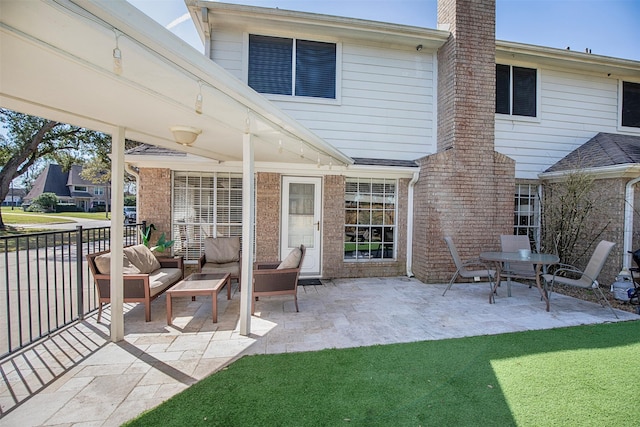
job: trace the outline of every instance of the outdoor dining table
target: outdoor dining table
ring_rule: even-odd
[[[530,262],[536,266],[536,285],[542,297],[546,303],[546,311],[550,310],[548,296],[546,290],[541,285],[540,273],[543,265],[549,265],[559,263],[559,256],[552,254],[531,253],[525,257],[518,252],[484,252],[479,255],[481,260],[495,263],[496,267],[496,279],[490,295],[489,302],[495,302],[494,296],[499,285],[502,266],[504,263],[505,270],[509,270],[509,262]]]

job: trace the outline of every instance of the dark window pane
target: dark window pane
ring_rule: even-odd
[[[496,64],[496,113],[506,114],[510,114],[510,66],[506,65]]]
[[[293,43],[292,39],[273,37],[254,35],[249,35],[249,65],[248,82],[249,86],[261,93],[277,94],[288,95],[292,95],[292,55]]]
[[[622,120],[622,126],[636,127],[640,127],[640,83],[623,82]]]
[[[536,117],[536,69],[513,67],[513,115]]]
[[[335,99],[336,62],[336,45],[332,43],[326,43],[300,40],[296,40],[296,96],[302,96],[317,97]]]

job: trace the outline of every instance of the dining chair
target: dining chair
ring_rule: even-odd
[[[584,270],[568,264],[559,264],[560,268],[556,269],[553,274],[543,274],[542,277],[545,281],[545,288],[548,283],[548,297],[552,293],[554,284],[559,284],[586,289],[592,289],[596,295],[600,297],[602,306],[607,305],[617,319],[618,317],[609,302],[600,288],[597,279],[615,243],[603,240],[598,244]]]
[[[508,296],[511,296],[511,279],[515,279],[536,280],[536,269],[533,263],[516,261],[504,266],[501,272],[501,277],[507,278]],[[524,235],[500,235],[502,252],[518,252],[523,249],[531,252],[531,247],[529,237]],[[530,283],[529,285],[530,289],[532,286]]]
[[[477,258],[468,260],[463,262],[458,253],[457,249],[450,236],[445,236],[444,238],[452,257],[456,268],[455,272],[442,295],[444,296],[451,287],[458,276],[469,279],[484,278],[488,278],[490,289],[493,289],[493,283],[496,272],[488,267],[484,262]]]

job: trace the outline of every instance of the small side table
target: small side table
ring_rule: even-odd
[[[230,273],[194,273],[189,276],[172,287],[165,292],[166,296],[167,322],[168,326],[172,324],[172,298],[179,297],[212,296],[212,313],[213,323],[217,323],[217,296],[220,290],[226,285],[227,287],[227,299],[230,299]]]

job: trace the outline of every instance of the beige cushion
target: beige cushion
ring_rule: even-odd
[[[161,268],[160,264],[149,248],[142,244],[128,247],[122,249],[125,255],[133,265],[139,269],[140,273],[149,274]]]
[[[239,277],[239,273],[240,269],[238,261],[231,263],[220,264],[212,263],[205,263],[201,270],[202,273],[228,273],[235,278]]]
[[[239,237],[227,237],[211,238],[209,237],[204,239],[204,247],[206,262],[222,264],[239,261],[240,257],[239,255],[240,251],[240,241]]]
[[[111,253],[106,253],[96,257],[94,260],[97,269],[100,274],[110,274],[110,263]],[[139,274],[140,270],[129,261],[127,257],[123,253],[123,274]]]
[[[161,268],[149,275],[149,280],[150,296],[154,296],[162,292],[170,286],[179,281],[182,276],[182,270],[177,268]]]
[[[302,253],[300,248],[294,248],[284,260],[280,264],[276,269],[285,269],[296,268],[299,266]]]

